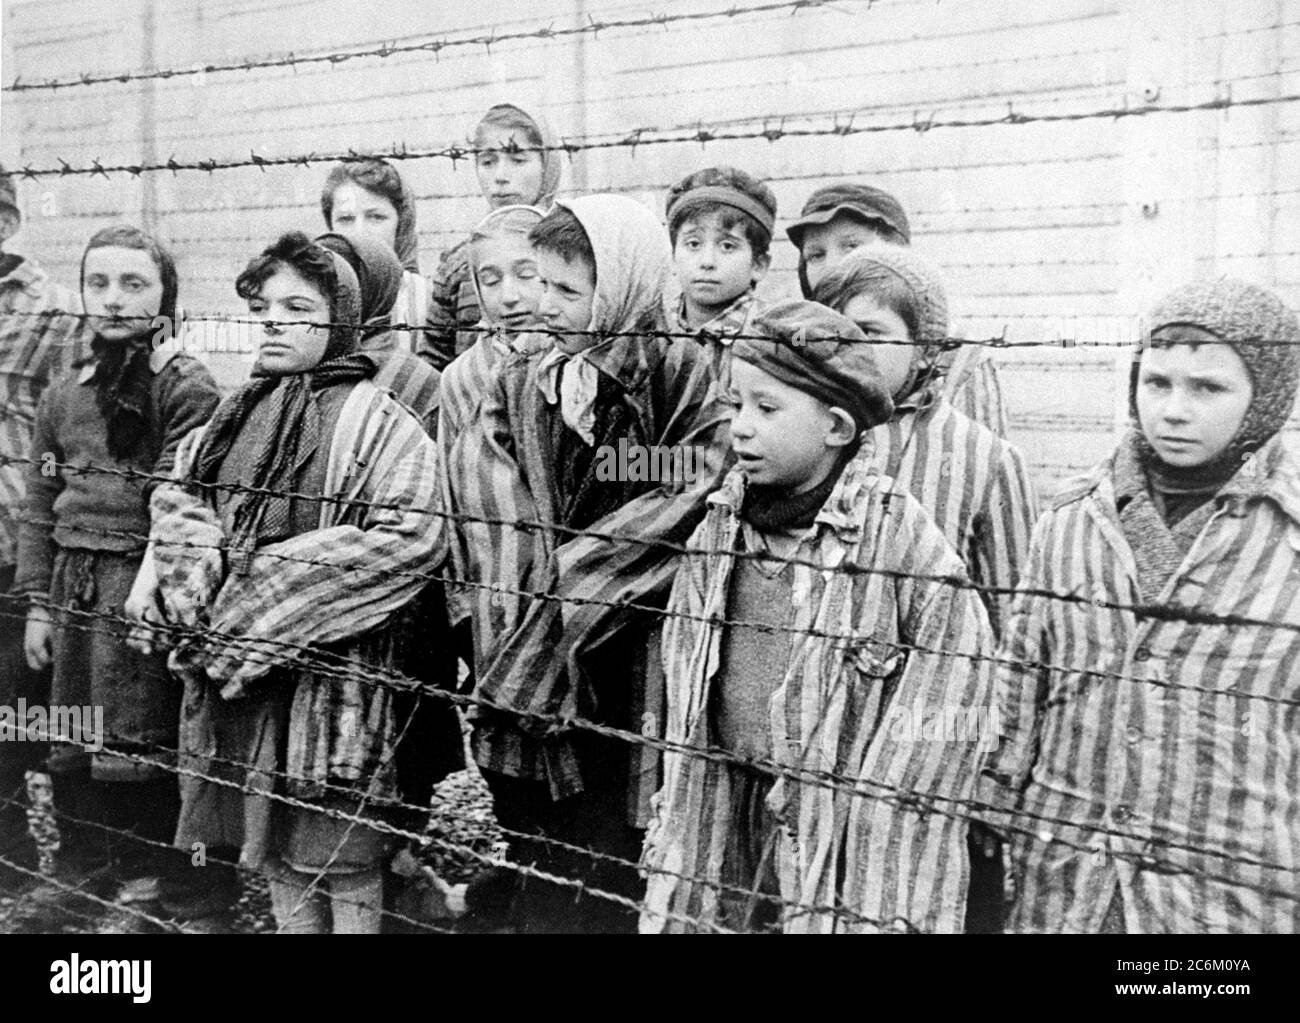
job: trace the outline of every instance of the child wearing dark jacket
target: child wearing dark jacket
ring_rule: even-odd
[[[105,889],[111,881],[127,882],[121,897],[139,901],[158,896],[158,880],[174,879],[188,869],[188,857],[110,835],[100,824],[170,844],[179,808],[176,776],[148,760],[171,761],[177,742],[180,694],[160,651],[145,655],[127,645],[127,604],[148,540],[151,475],[167,475],[182,437],[208,420],[220,399],[212,376],[196,358],[153,348],[158,323],[176,327],[178,279],[171,255],[152,237],[128,225],[102,229],[91,238],[81,262],[81,295],[93,332],[90,355],[46,391],[37,414],[20,543],[16,590],[30,600],[24,647],[31,668],[53,667],[51,705],[103,708],[102,733],[58,736],[49,758],[62,837],[59,855],[68,879]]]

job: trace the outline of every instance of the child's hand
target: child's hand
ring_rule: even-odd
[[[24,641],[24,649],[27,662],[30,668],[35,671],[40,671],[48,667],[52,660],[53,626],[49,612],[46,608],[33,606],[28,611]]]
[[[151,557],[146,557],[124,605],[124,616],[133,623],[126,641],[128,646],[145,656],[151,655],[160,637],[153,627],[163,625],[165,621],[156,574]]]

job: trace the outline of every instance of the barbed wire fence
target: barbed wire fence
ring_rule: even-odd
[[[327,683],[346,681],[393,692],[415,692],[467,712],[484,711],[527,720],[528,726],[595,735],[665,754],[754,770],[808,789],[829,789],[853,799],[887,803],[906,813],[950,819],[962,824],[996,822],[999,831],[1075,852],[1113,857],[1146,871],[1197,876],[1281,900],[1298,901],[1294,864],[1245,855],[1229,841],[1222,849],[1176,842],[1157,832],[1119,828],[1100,819],[1076,820],[809,768],[679,743],[568,714],[539,714],[426,683],[333,650],[172,624],[156,628],[172,644],[216,644],[269,667],[301,667]],[[521,151],[549,149],[571,157],[584,152],[742,141],[788,142],[803,139],[1088,122],[1119,124],[1130,119],[1280,107],[1300,101],[1300,90],[1243,96],[1240,89],[1208,81],[1175,102],[1074,103],[1077,109],[1008,102],[1003,112],[953,116],[918,111],[911,118],[881,117],[872,110],[831,110],[795,117],[737,118],[708,124],[567,137],[553,147],[518,146]],[[803,17],[836,5],[872,7],[872,0],[796,0],[620,19],[592,19],[585,25],[437,38],[307,55],[284,54],[244,61],[84,74],[36,81],[17,79],[3,86],[4,93],[52,93],[212,74],[232,74],[480,48],[527,39],[542,42],[580,35],[598,41],[605,30],[691,24],[781,13]],[[185,767],[186,749],[157,744],[145,752],[130,752],[109,735],[101,752],[107,756],[207,782],[388,835],[425,850],[436,848],[638,912],[640,904],[614,892],[441,837],[436,810],[368,792],[352,814],[296,797],[286,791],[300,779],[278,769],[268,789]],[[59,158],[50,163],[8,169],[15,181],[68,178],[105,179],[257,168],[262,171],[369,159],[471,161],[479,150],[473,145],[441,144],[247,157],[196,155],[133,163]],[[962,576],[900,575],[991,597],[1031,598],[1219,629],[1300,632],[1297,621],[1227,615],[1176,605],[1134,604],[1072,592],[979,585]],[[1300,700],[1271,692],[1247,693],[1173,681],[1157,673],[1140,675],[898,643],[899,654],[926,653],[1050,676],[1083,675],[1118,683],[1293,710]],[[554,522],[493,519],[440,509],[427,511],[430,529],[457,529],[467,522],[623,544],[650,545],[676,558],[761,557],[757,553],[701,549],[690,544],[571,528]],[[804,914],[827,915],[845,927],[915,932],[924,929],[913,920],[871,918],[843,905],[817,905],[726,885],[697,875],[673,875],[689,883],[772,904],[788,919]],[[691,616],[651,602],[579,600],[536,589],[502,587],[454,577],[443,564],[399,573],[427,583],[483,588],[531,602],[584,603],[666,619]],[[72,463],[0,451],[0,465],[49,468],[62,474],[103,473],[141,483],[170,483],[170,477],[117,466]],[[33,599],[59,619],[59,627],[116,636],[138,624],[119,613],[74,608]],[[544,836],[501,828],[508,839],[560,848],[593,862],[652,872],[659,868]],[[994,347],[1116,347],[1113,341],[1071,337],[1015,341],[1002,337],[949,338],[953,345]],[[816,635],[848,648],[861,639],[854,634],[776,626],[752,621],[693,616],[711,626]],[[0,865],[105,909],[115,904],[0,856]],[[330,497],[232,484],[205,484],[198,488],[329,503]],[[954,265],[978,268],[1106,265],[1106,260],[1064,258],[1023,263],[988,261]],[[124,840],[162,849],[167,843],[63,813],[68,823],[94,828]],[[183,933],[186,926],[132,906],[127,912],[162,932]],[[430,816],[426,830],[401,827],[386,817],[391,809]],[[215,312],[190,314],[186,321],[249,325],[261,322]],[[445,931],[448,927],[383,908],[383,916],[422,930]],[[9,505],[0,512],[16,522],[49,529],[56,525]],[[829,572],[889,576],[888,569],[846,563]],[[698,918],[667,914],[682,926],[717,931],[728,929]],[[1226,253],[1227,260],[1298,255],[1292,250]],[[150,536],[109,528],[101,532],[143,547]],[[328,567],[331,563],[257,551],[256,557]],[[161,545],[229,553],[229,547],[154,540]],[[1296,188],[1241,193],[1238,199],[1293,194]],[[1013,204],[938,212],[1006,212],[1020,208]],[[1241,866],[1276,878],[1275,882],[1247,880]],[[371,512],[395,508],[351,499],[348,504]],[[1106,206],[1086,203],[1049,207],[1087,212]],[[1241,77],[1255,82],[1293,74],[1280,71]],[[85,746],[78,736],[56,734],[44,739]],[[698,332],[668,332],[674,341],[698,340]],[[357,796],[355,786],[325,784],[342,795]],[[259,766],[227,759],[225,766],[252,772]],[[827,567],[795,558],[791,563],[822,572]],[[308,893],[326,878],[323,867],[311,881]],[[6,806],[20,802],[0,792]],[[60,912],[79,913],[63,902]]]

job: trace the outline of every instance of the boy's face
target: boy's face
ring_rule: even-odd
[[[917,349],[911,344],[914,340],[904,320],[893,310],[881,304],[870,294],[858,294],[847,302],[841,312],[848,318],[854,321],[873,344],[868,348],[891,396],[898,396],[900,391],[908,383]]]
[[[858,248],[889,245],[887,241],[865,221],[846,214],[839,214],[826,224],[809,226],[803,231],[801,253],[810,287],[816,287],[822,277],[841,262],[847,255]]]
[[[714,210],[686,220],[680,226],[674,247],[674,257],[680,281],[688,306],[700,311],[712,313],[720,312],[765,275],[769,261],[767,256],[756,259],[749,241],[739,226],[724,227],[722,214]]]
[[[1153,333],[1152,341],[1166,343],[1168,347],[1147,347],[1141,354],[1136,396],[1137,411],[1144,435],[1159,457],[1168,465],[1192,469],[1210,462],[1224,451],[1240,429],[1253,394],[1249,371],[1237,352],[1209,332],[1190,326],[1164,327]]]
[[[389,199],[347,180],[334,191],[331,218],[331,229],[350,239],[361,236],[367,236],[384,243],[395,250],[398,212]]]
[[[520,129],[500,126],[486,126],[480,132],[477,139],[480,150],[475,157],[476,171],[481,190],[492,209],[514,204],[535,204],[540,197],[543,177],[542,153],[535,150],[511,151],[516,147],[527,147],[531,142]]]
[[[547,329],[554,331],[586,331],[590,329],[595,291],[595,269],[584,259],[567,260],[558,253],[538,248],[536,254],[542,289],[537,313]],[[555,345],[570,355],[575,355],[593,345],[597,340],[593,335],[555,333]]]
[[[843,446],[853,439],[854,429],[846,413],[832,410],[813,396],[779,380],[754,365],[740,359],[731,360],[731,440],[738,464],[750,483],[798,494],[816,487],[832,469]]]
[[[160,313],[163,291],[163,285],[159,271],[149,253],[141,249],[111,246],[90,249],[85,256],[82,292],[84,307],[96,332],[107,341],[124,341],[153,331],[149,321]]]
[[[538,307],[542,292],[537,256],[524,234],[509,233],[475,241],[472,249],[473,267],[478,284],[484,318],[490,323],[511,330],[521,330],[536,325]]]
[[[259,369],[277,375],[306,372],[316,366],[323,356],[329,342],[330,303],[328,298],[313,284],[287,265],[282,265],[263,283],[258,294],[248,300],[250,318],[263,324],[256,364]],[[278,325],[275,321],[311,321],[304,325]]]

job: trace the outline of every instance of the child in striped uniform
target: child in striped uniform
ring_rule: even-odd
[[[665,618],[663,654],[667,676],[667,741],[690,749],[668,751],[643,858],[648,884],[641,931],[782,929],[787,932],[959,931],[963,924],[967,885],[967,819],[953,803],[974,793],[988,719],[990,630],[983,605],[963,581],[963,566],[922,505],[876,470],[861,434],[889,418],[892,402],[862,334],[851,321],[812,302],[787,300],[757,316],[751,329],[764,340],[740,339],[733,345],[731,438],[738,466],[708,501],[708,512],[679,567]],[[960,712],[974,728],[947,728]],[[698,755],[702,749],[725,752],[725,762]]]
[[[431,291],[419,268],[419,243],[415,195],[395,167],[380,158],[338,163],[330,171],[321,195],[321,208],[327,227],[332,231],[349,238],[370,237],[384,243],[396,253],[403,271],[388,315],[395,333],[395,344],[406,352],[418,353],[428,346],[422,332]]]
[[[745,172],[729,167],[713,167],[690,174],[671,188],[666,201],[666,215],[681,292],[676,308],[676,332],[694,332],[710,349],[721,394],[726,392],[732,339],[745,331],[758,307],[754,290],[770,268],[770,244],[777,211],[777,199],[768,186]]]
[[[191,630],[168,660],[185,687],[181,726],[182,810],[175,841],[180,848],[238,847],[241,862],[268,874],[273,908],[281,931],[369,933],[379,931],[384,861],[391,837],[355,819],[391,818],[395,801],[409,802],[400,751],[408,735],[402,701],[383,676],[400,665],[399,612],[423,586],[421,575],[445,557],[440,520],[432,515],[437,451],[415,417],[372,381],[377,363],[357,347],[364,300],[357,276],[343,257],[292,231],[251,261],[235,284],[263,331],[252,378],[223,401],[208,427],[187,437],[177,453],[175,482],[160,486],[152,498],[151,558],[167,621]]]
[[[936,364],[948,332],[947,300],[941,277],[933,265],[908,248],[882,247],[855,251],[819,279],[813,298],[852,319],[871,341],[870,350],[894,402],[894,415],[870,433],[876,469],[903,484],[934,518],[978,585],[995,589],[982,595],[996,632],[1006,619],[1039,508],[1022,452],[952,406],[936,386]]]
[[[943,394],[937,374],[948,327],[946,294],[936,268],[907,248],[879,247],[852,251],[820,279],[814,291],[816,299],[853,319],[873,343],[871,349],[894,400],[894,416],[871,432],[872,460],[878,471],[897,480],[928,510],[965,564],[974,584],[992,589],[980,592],[996,635],[1007,617],[1039,508],[1021,451],[952,406]],[[999,928],[1002,880],[996,843],[977,826],[972,837],[972,885],[968,928],[979,933]]]
[[[32,671],[26,661],[22,622],[26,614],[26,600],[10,592],[16,573],[19,523],[26,475],[24,459],[28,459],[38,403],[46,388],[74,361],[85,340],[79,299],[50,280],[42,268],[29,257],[9,251],[8,241],[22,227],[15,179],[0,168],[0,456],[15,461],[0,461],[0,622],[0,707],[14,707],[24,697],[32,707],[45,701],[48,673]],[[42,745],[36,741],[0,742],[0,846],[8,857],[32,869],[37,865],[36,849],[29,839],[23,794],[26,774],[43,763]]]
[[[811,297],[820,279],[850,253],[865,248],[911,245],[911,231],[907,215],[895,197],[879,188],[842,181],[816,190],[807,200],[798,219],[787,228],[787,235],[800,251],[798,270],[804,296]],[[935,383],[951,405],[1001,437],[1007,437],[1007,418],[996,364],[983,348],[976,346],[955,347],[946,350],[935,360]]]
[[[477,683],[473,748],[503,825],[539,838],[516,842],[515,857],[615,896],[636,900],[641,890],[635,866],[650,794],[657,785],[657,749],[561,722],[575,718],[655,736],[661,720],[662,676],[658,666],[658,607],[666,600],[676,562],[670,543],[684,541],[703,515],[705,497],[723,478],[727,456],[725,420],[707,355],[696,344],[663,338],[672,254],[662,225],[645,206],[625,196],[599,195],[561,201],[531,233],[544,286],[539,310],[549,337],[544,349],[503,356],[473,427],[482,433],[475,484],[463,487],[468,514],[506,520],[505,527],[484,527],[484,582],[498,586],[488,622],[475,621]],[[525,926],[543,930],[633,931],[637,915],[624,904],[562,885],[540,886],[532,879]],[[690,453],[693,471],[657,480],[629,472],[604,475],[605,454],[621,447]],[[552,845],[546,838],[595,851],[596,858]],[[544,528],[520,529],[514,520],[548,523]]]
[[[484,490],[479,474],[485,465],[483,432],[465,428],[474,424],[498,360],[530,342],[549,345],[546,335],[528,333],[539,325],[536,313],[542,290],[536,255],[527,235],[544,217],[543,211],[528,205],[507,205],[491,211],[472,231],[469,242],[470,273],[481,313],[476,340],[470,348],[455,358],[443,374],[438,440],[440,506],[452,517],[445,523],[451,552],[447,572],[454,581],[447,585],[447,605],[458,652],[467,669],[466,687],[474,688],[475,648],[484,648],[503,626],[501,595],[479,584],[492,576],[486,562],[493,548],[486,540],[491,526],[458,518]],[[507,868],[488,867],[470,881],[464,897],[474,926],[492,927],[502,920],[516,891],[519,875]],[[499,502],[495,509],[497,518],[516,518],[516,510]]]
[[[1107,460],[1066,487],[1035,527],[1024,583],[1003,641],[996,683],[1007,731],[987,766],[988,800],[1004,809],[1000,823],[1008,836],[1014,897],[1008,929],[1037,932],[1292,932],[1300,930],[1300,828],[1300,756],[1295,713],[1300,684],[1300,461],[1279,433],[1294,405],[1300,370],[1300,322],[1275,294],[1240,280],[1195,281],[1166,296],[1155,308],[1129,384],[1133,428]]]

